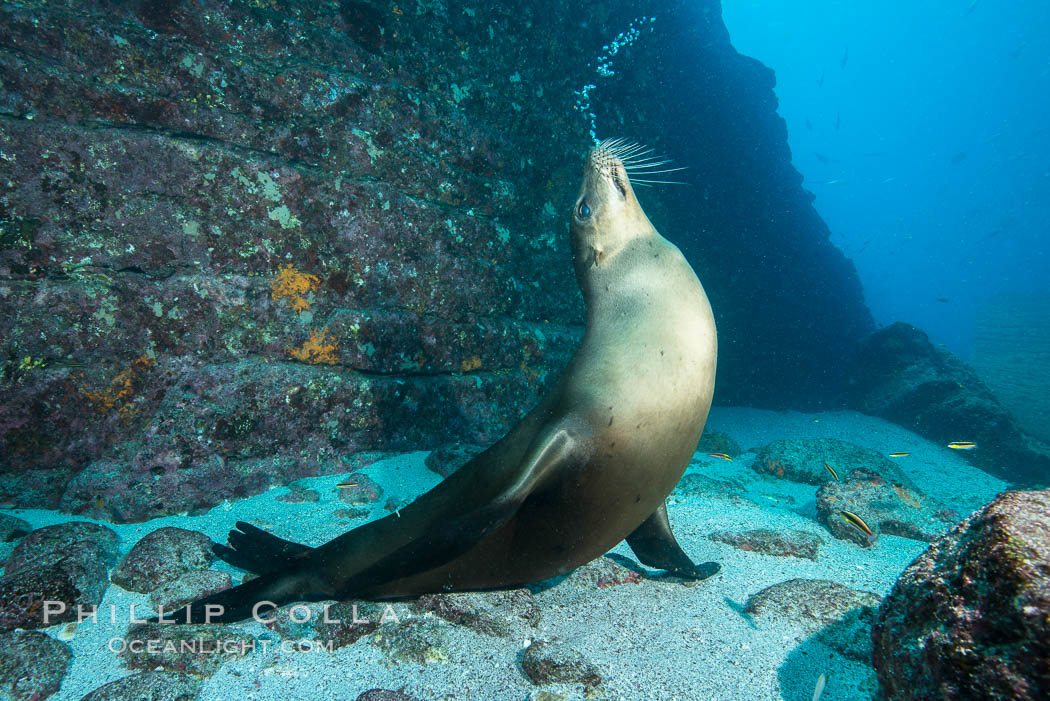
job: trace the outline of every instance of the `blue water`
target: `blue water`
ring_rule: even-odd
[[[787,122],[793,161],[832,232],[832,240],[857,266],[869,307],[880,326],[902,319],[919,327],[964,359],[970,357],[974,320],[982,300],[1004,292],[1050,293],[1050,4],[1044,0],[926,0],[922,2],[846,2],[827,0],[787,3],[768,0],[723,0],[724,18],[736,49],[763,62],[776,71],[780,114]]]

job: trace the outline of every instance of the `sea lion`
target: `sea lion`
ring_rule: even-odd
[[[669,526],[665,503],[697,447],[712,399],[716,360],[716,329],[703,286],[679,250],[656,231],[637,201],[626,168],[652,168],[653,162],[638,156],[639,148],[608,140],[589,152],[571,218],[571,244],[576,275],[586,304],[586,329],[581,344],[555,386],[507,435],[401,511],[364,525],[315,548],[289,542],[240,521],[227,546],[215,546],[220,558],[261,576],[235,588],[203,598],[165,619],[180,622],[235,621],[298,600],[394,599],[429,593],[514,587],[563,574],[602,555],[624,538],[642,563],[689,579],[703,579],[719,571],[717,563],[694,564],[677,543]]]

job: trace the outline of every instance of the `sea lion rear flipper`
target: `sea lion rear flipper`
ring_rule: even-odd
[[[246,522],[239,521],[235,523],[236,529],[229,532],[228,539],[229,546],[213,544],[212,550],[222,560],[236,567],[258,574],[263,574],[282,569],[293,563],[313,549],[308,546],[283,539]]]
[[[161,622],[183,624],[196,623],[231,623],[251,617],[267,617],[273,609],[290,602],[300,600],[316,601],[331,598],[320,592],[312,592],[310,586],[312,577],[296,568],[292,567],[284,570],[268,573],[247,581],[242,584],[196,600],[175,611],[158,611],[158,616],[146,621],[152,623]]]
[[[693,563],[677,542],[671,530],[665,504],[662,504],[658,509],[627,537],[626,541],[643,565],[666,570],[678,577],[697,580],[709,578],[720,570],[720,564],[713,562],[708,562],[697,565]]]

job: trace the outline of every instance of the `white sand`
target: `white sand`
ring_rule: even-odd
[[[834,538],[815,519],[815,487],[761,477],[749,469],[755,453],[745,453],[731,463],[699,455],[690,470],[743,488],[739,495],[716,494],[671,499],[669,510],[678,541],[696,561],[715,560],[724,566],[718,576],[704,582],[686,584],[656,580],[586,591],[558,585],[536,595],[543,619],[531,638],[567,642],[603,671],[603,682],[589,698],[616,699],[811,699],[818,675],[828,675],[824,699],[867,699],[874,691],[873,670],[831,651],[795,621],[771,618],[756,622],[740,613],[749,596],[770,585],[793,578],[827,579],[884,596],[904,567],[927,547],[925,543],[884,535],[870,551]],[[391,662],[368,637],[334,652],[288,653],[273,647],[228,664],[204,684],[202,700],[352,699],[370,687],[401,688],[423,699],[524,699],[537,690],[522,673],[519,662],[526,641],[489,637],[448,625],[447,661],[422,665]],[[839,438],[883,452],[906,451],[912,455],[897,462],[922,490],[965,516],[1005,489],[1007,485],[966,464],[958,455],[887,422],[850,412],[811,414],[724,408],[712,411],[708,428],[730,434],[746,451],[783,438]],[[300,480],[299,484],[321,492],[319,503],[288,504],[275,499],[288,491],[279,486],[264,494],[214,508],[207,515],[167,517],[140,524],[110,526],[120,534],[122,555],[143,535],[168,524],[201,531],[221,543],[236,520],[247,520],[298,541],[317,545],[363,522],[336,518],[331,513],[346,506],[335,497],[339,476]],[[107,641],[122,633],[129,604],[148,614],[147,597],[110,586],[102,606],[116,605],[122,624],[81,624],[70,642],[76,658],[56,700],[76,700],[99,685],[130,674],[107,648]],[[824,538],[818,560],[774,557],[740,550],[705,538],[711,531],[761,528],[804,530]],[[407,501],[440,481],[422,465],[425,453],[410,453],[362,469],[386,490],[371,517],[386,515],[381,507],[391,495]],[[42,510],[10,511],[37,527],[72,520],[68,515]],[[583,686],[555,685],[543,688],[570,698],[583,698]],[[248,633],[273,637],[265,628],[252,622],[243,626]],[[623,543],[614,551],[634,559]],[[61,625],[46,631],[57,636]]]

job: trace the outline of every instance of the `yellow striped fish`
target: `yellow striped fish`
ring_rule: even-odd
[[[889,453],[888,456],[892,458],[905,457],[910,456],[910,452],[892,452],[894,453]]]
[[[947,443],[947,447],[954,450],[973,450],[977,448],[977,444],[973,442],[967,441],[955,441],[948,444]]]
[[[733,459],[731,456],[725,453],[711,453],[707,456],[710,457],[715,458],[727,461],[732,461]]]
[[[839,481],[839,476],[835,470],[828,462],[824,461],[824,467],[827,472],[831,475],[834,480]]]
[[[844,510],[839,512],[840,517],[863,535],[864,535],[868,546],[872,545],[878,537],[863,519],[859,516],[849,511]]]

